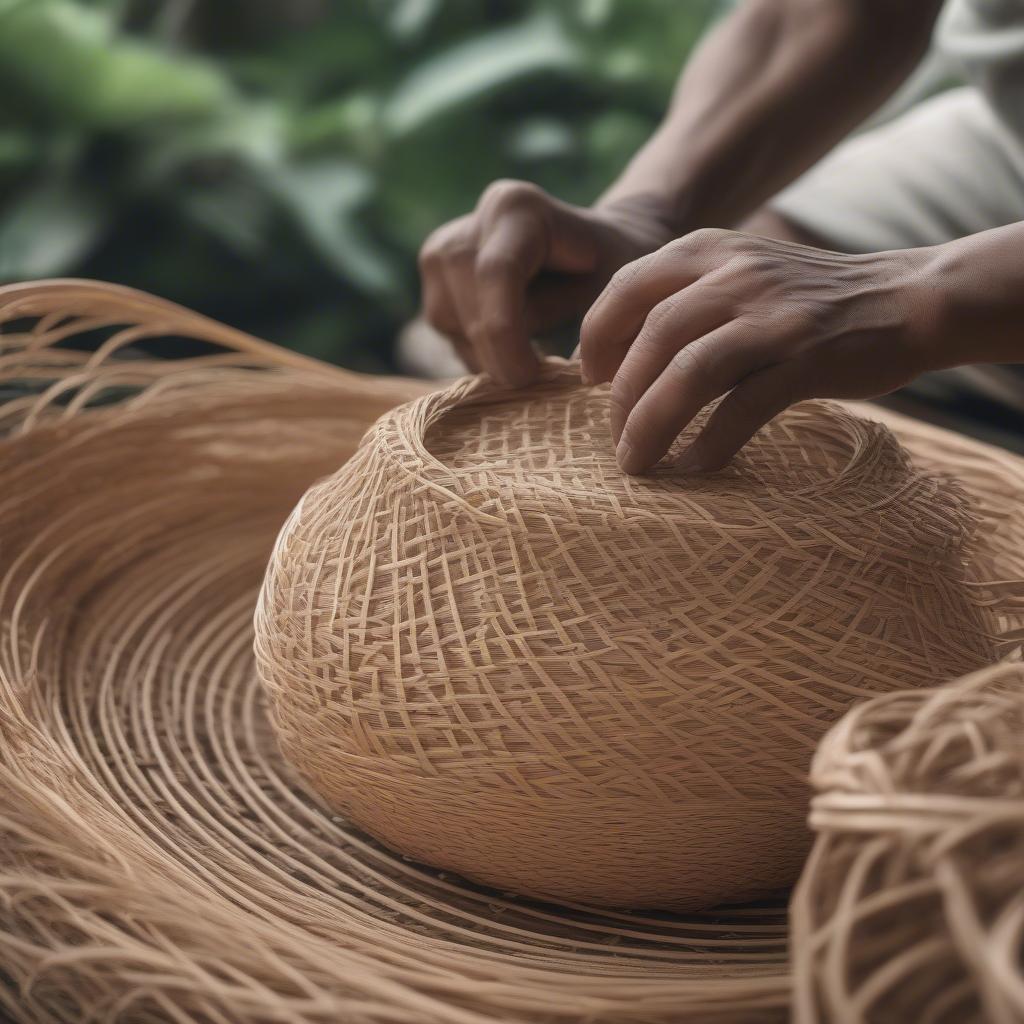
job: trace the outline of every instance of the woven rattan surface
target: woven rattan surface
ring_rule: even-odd
[[[994,623],[963,578],[973,521],[966,495],[946,478],[914,466],[888,429],[827,403],[805,403],[777,418],[720,474],[685,478],[668,467],[652,478],[622,475],[608,443],[608,391],[583,387],[572,364],[552,364],[542,385],[525,395],[498,390],[483,379],[463,381],[383,417],[346,467],[308,492],[281,535],[257,617],[257,653],[284,749],[315,789],[362,826],[402,852],[485,883],[541,897],[614,906],[690,909],[764,895],[794,882],[808,848],[806,771],[819,736],[855,701],[898,687],[930,685],[992,662]]]
[[[785,910],[780,904],[679,915],[559,908],[485,890],[395,856],[305,794],[277,752],[253,669],[251,621],[260,580],[280,525],[309,483],[342,463],[376,414],[423,392],[419,384],[356,377],[303,361],[166,303],[120,289],[77,281],[0,289],[0,542],[0,1009],[19,1022],[286,1022],[290,1024],[478,1024],[552,1022],[782,1021],[788,1017]],[[973,562],[1021,578],[1022,530],[1010,513],[1024,491],[1022,463],[943,433],[894,420],[918,462],[948,463],[984,500],[984,546]],[[200,338],[215,344],[217,353],[168,363],[139,354],[136,342],[149,337]],[[95,356],[65,346],[101,329],[112,338]],[[1009,607],[1009,594],[985,587],[986,601]]]
[[[24,395],[5,407],[0,451],[0,1004],[19,1022],[119,1021],[466,1024],[499,1021],[669,1021],[691,1012],[706,1020],[782,1021],[787,1001],[783,905],[680,917],[559,909],[482,891],[394,856],[315,804],[294,785],[268,730],[252,665],[252,609],[276,532],[309,482],[340,465],[377,413],[424,390],[419,384],[281,367],[276,354],[189,313],[132,293],[86,284],[0,290],[1,385]],[[172,364],[105,351],[94,357],[57,347],[58,339],[101,324],[126,327],[125,343],[143,334],[207,338],[225,346],[222,354]],[[38,334],[10,333],[36,323]]]
[[[1024,1020],[1024,667],[1019,662],[986,670],[940,689],[884,696],[855,709],[824,740],[814,760],[813,781],[818,791],[810,817],[819,837],[792,905],[798,1024],[897,1024],[1018,1024]]]

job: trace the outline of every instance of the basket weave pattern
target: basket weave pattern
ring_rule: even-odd
[[[621,475],[607,441],[608,391],[584,388],[571,366],[552,364],[543,385],[529,396],[502,392],[483,380],[461,382],[383,417],[345,468],[309,491],[281,533],[257,613],[257,655],[282,747],[314,789],[367,830],[406,854],[491,885],[564,901],[683,909],[758,896],[793,882],[807,850],[805,774],[818,738],[853,702],[899,686],[925,686],[992,661],[989,621],[963,580],[973,518],[960,488],[911,464],[888,430],[825,403],[806,403],[777,418],[722,474],[688,479],[667,469],[647,480]]]
[[[0,288],[0,390],[12,399],[0,408],[0,1011],[21,1024],[440,1024],[668,1022],[685,1015],[708,1021],[777,1024],[786,1018],[787,990],[784,904],[671,918],[551,908],[480,890],[395,856],[308,798],[278,754],[253,668],[251,616],[274,537],[307,486],[343,462],[377,414],[426,390],[417,382],[363,378],[302,361],[149,296],[82,281]],[[218,346],[212,354],[170,361],[120,351],[142,338],[199,339]],[[103,328],[111,339],[97,355],[66,348],[63,342]]]
[[[309,797],[280,756],[266,716],[252,657],[252,615],[262,574],[281,524],[310,483],[344,463],[375,416],[424,392],[415,382],[361,378],[306,361],[152,297],[87,281],[0,287],[0,1015],[22,1024],[559,1024],[778,1024],[790,1018],[785,909],[782,903],[687,914],[622,913],[540,904],[475,887],[397,856]],[[983,523],[969,565],[972,595],[1008,641],[1022,624],[1024,461],[894,416],[891,424],[918,466],[964,480]],[[216,350],[167,362],[137,348],[151,339],[202,341]],[[96,354],[67,346],[99,330],[108,338]]]

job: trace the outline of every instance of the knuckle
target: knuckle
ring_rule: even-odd
[[[634,342],[634,346],[647,350],[657,350],[675,346],[678,335],[680,300],[674,295],[654,306],[648,314],[641,329]]]
[[[718,361],[714,354],[714,347],[704,338],[698,338],[685,346],[673,355],[670,365],[675,373],[702,384],[712,382],[716,375]]]
[[[723,244],[733,233],[726,229],[711,227],[706,227],[697,229],[678,239],[676,245],[689,252],[703,252],[717,248]]]
[[[472,214],[467,214],[446,222],[437,227],[427,236],[420,250],[421,254],[441,254],[447,250],[453,242],[458,242],[473,234],[474,218]]]
[[[626,264],[616,270],[609,279],[605,291],[609,294],[618,294],[624,289],[633,275],[629,268],[632,264]]]
[[[474,237],[470,231],[461,227],[456,229],[448,225],[448,230],[440,229],[428,238],[419,252],[419,267],[426,272],[435,272],[447,265],[464,262],[468,259],[475,259],[476,249]]]
[[[620,296],[627,291],[646,265],[645,257],[622,265],[614,272],[609,280],[605,290],[607,294]]]
[[[512,179],[500,179],[491,183],[484,191],[481,197],[481,205],[493,211],[498,211],[535,206],[546,198],[546,193],[538,186],[530,182]]]
[[[474,273],[477,278],[487,283],[504,280],[515,268],[515,261],[506,253],[493,253],[478,254],[475,259]]]
[[[418,254],[418,264],[421,272],[430,272],[438,269],[442,259],[441,249],[437,237],[437,232],[433,232],[423,243]]]

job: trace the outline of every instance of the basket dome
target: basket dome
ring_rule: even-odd
[[[551,364],[541,385],[527,394],[504,391],[478,377],[388,412],[370,431],[352,461],[307,492],[279,535],[256,614],[256,657],[282,750],[313,790],[369,833],[404,854],[491,886],[561,902],[685,909],[754,897],[793,882],[808,848],[806,771],[818,738],[855,702],[897,687],[929,686],[991,662],[992,646],[963,574],[974,519],[957,485],[914,467],[888,429],[823,402],[802,403],[775,419],[720,473],[690,478],[665,467],[645,479],[621,475],[608,440],[608,389],[583,387],[569,365]]]

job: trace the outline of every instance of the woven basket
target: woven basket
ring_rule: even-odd
[[[276,533],[309,483],[343,463],[376,415],[425,391],[417,382],[366,378],[312,365],[176,307],[126,290],[79,282],[0,288],[0,390],[13,398],[0,408],[0,792],[0,1006],[18,1022],[230,1024],[456,1024],[623,1021],[783,1021],[788,1003],[784,903],[674,918],[552,908],[484,891],[391,854],[313,801],[294,782],[268,728],[252,663],[252,611]],[[170,362],[145,356],[136,343],[152,338],[200,339],[218,346],[214,354]],[[110,331],[110,341],[94,356],[66,347],[78,334]]]
[[[1020,1024],[1024,1019],[1024,665],[1018,662],[992,668],[940,689],[883,696],[853,710],[823,741],[814,761],[812,778],[817,789],[810,820],[819,836],[792,906],[799,1024],[884,1024],[911,1021],[933,1024]]]
[[[0,288],[0,484],[0,1010],[19,1022],[231,1024],[573,1024],[701,1021],[748,1024],[789,1019],[785,907],[781,902],[684,915],[624,913],[549,906],[484,890],[394,855],[310,798],[278,754],[253,667],[251,622],[260,581],[280,525],[313,480],[337,469],[377,414],[424,392],[418,383],[360,377],[306,361],[164,302],[126,290],[83,281]],[[988,579],[1024,579],[1024,462],[938,431],[896,419],[893,427],[920,464],[947,463],[981,499],[984,544],[971,560]],[[211,353],[168,362],[145,354],[149,339],[199,339]],[[1010,608],[1006,586],[985,585],[977,600]],[[99,331],[109,339],[95,355],[68,347]]]
[[[572,364],[554,364],[529,395],[499,390],[483,379],[463,381],[381,418],[351,462],[306,495],[281,533],[256,618],[258,663],[284,752],[327,802],[398,851],[483,883],[543,898],[613,906],[690,909],[762,896],[794,882],[808,849],[806,772],[819,737],[853,702],[894,688],[933,684],[992,663],[994,622],[965,583],[964,564],[973,525],[966,496],[947,479],[912,465],[888,429],[826,403],[804,403],[772,421],[725,472],[694,479],[665,470],[651,479],[628,478],[618,470],[608,439],[608,390],[583,387]]]

